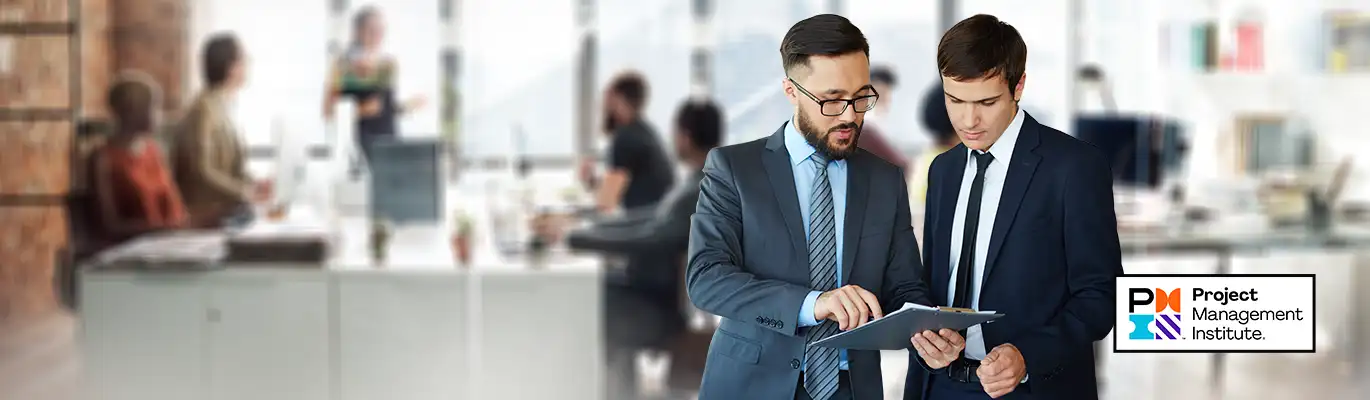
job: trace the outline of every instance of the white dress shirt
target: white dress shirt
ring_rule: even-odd
[[[1002,192],[1012,156],[1024,119],[1024,113],[1020,107],[1011,123],[1000,137],[987,151],[994,157],[985,174],[973,262],[972,276],[978,284],[972,285],[970,296],[972,309],[979,309],[979,299],[984,276],[985,265]],[[969,156],[974,150],[968,149],[967,161],[956,204],[950,244],[950,271],[947,294],[947,304],[953,304],[957,285],[957,271],[965,228],[966,208],[972,184],[977,172],[976,158]],[[981,360],[987,355],[982,329],[978,324],[967,329],[965,353],[967,358]]]

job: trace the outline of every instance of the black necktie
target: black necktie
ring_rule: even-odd
[[[963,234],[957,269],[956,289],[952,307],[971,308],[971,302],[973,272],[980,212],[986,170],[993,160],[993,156],[987,152],[971,151],[976,163],[977,171],[972,183],[966,209]]]

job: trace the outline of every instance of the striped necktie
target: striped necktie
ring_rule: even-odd
[[[815,171],[815,177],[810,199],[810,226],[808,245],[811,290],[823,292],[837,288],[836,260],[837,254],[833,198],[827,171],[828,158],[816,152],[810,158],[810,162]],[[827,400],[837,391],[839,368],[839,349],[807,346],[805,354],[806,360],[804,387],[813,400]],[[809,328],[806,333],[806,343],[811,343],[835,334],[839,331],[838,323],[825,319],[817,325]]]

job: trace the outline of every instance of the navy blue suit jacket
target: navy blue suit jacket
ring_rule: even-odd
[[[978,308],[1000,312],[1006,316],[982,326],[987,351],[1007,342],[1017,347],[1025,359],[1029,380],[1006,398],[1063,399],[1098,399],[1093,344],[1111,331],[1115,319],[1114,297],[1116,277],[1123,273],[1114,207],[1110,166],[1101,151],[1091,145],[1042,124],[1027,115],[1014,148],[989,245]],[[950,270],[950,247],[956,204],[968,156],[967,148],[960,144],[937,157],[930,166],[924,228],[923,273],[935,305],[946,305]],[[912,351],[905,399],[920,399],[930,373],[944,373],[932,370]]]

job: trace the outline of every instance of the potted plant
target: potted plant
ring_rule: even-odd
[[[379,219],[373,221],[370,234],[371,254],[374,263],[378,265],[384,264],[388,255],[388,249],[391,236],[391,230],[387,221]]]
[[[471,259],[471,250],[470,245],[473,228],[471,218],[463,212],[457,212],[455,217],[451,239],[452,250],[455,258],[462,266],[469,266]]]

